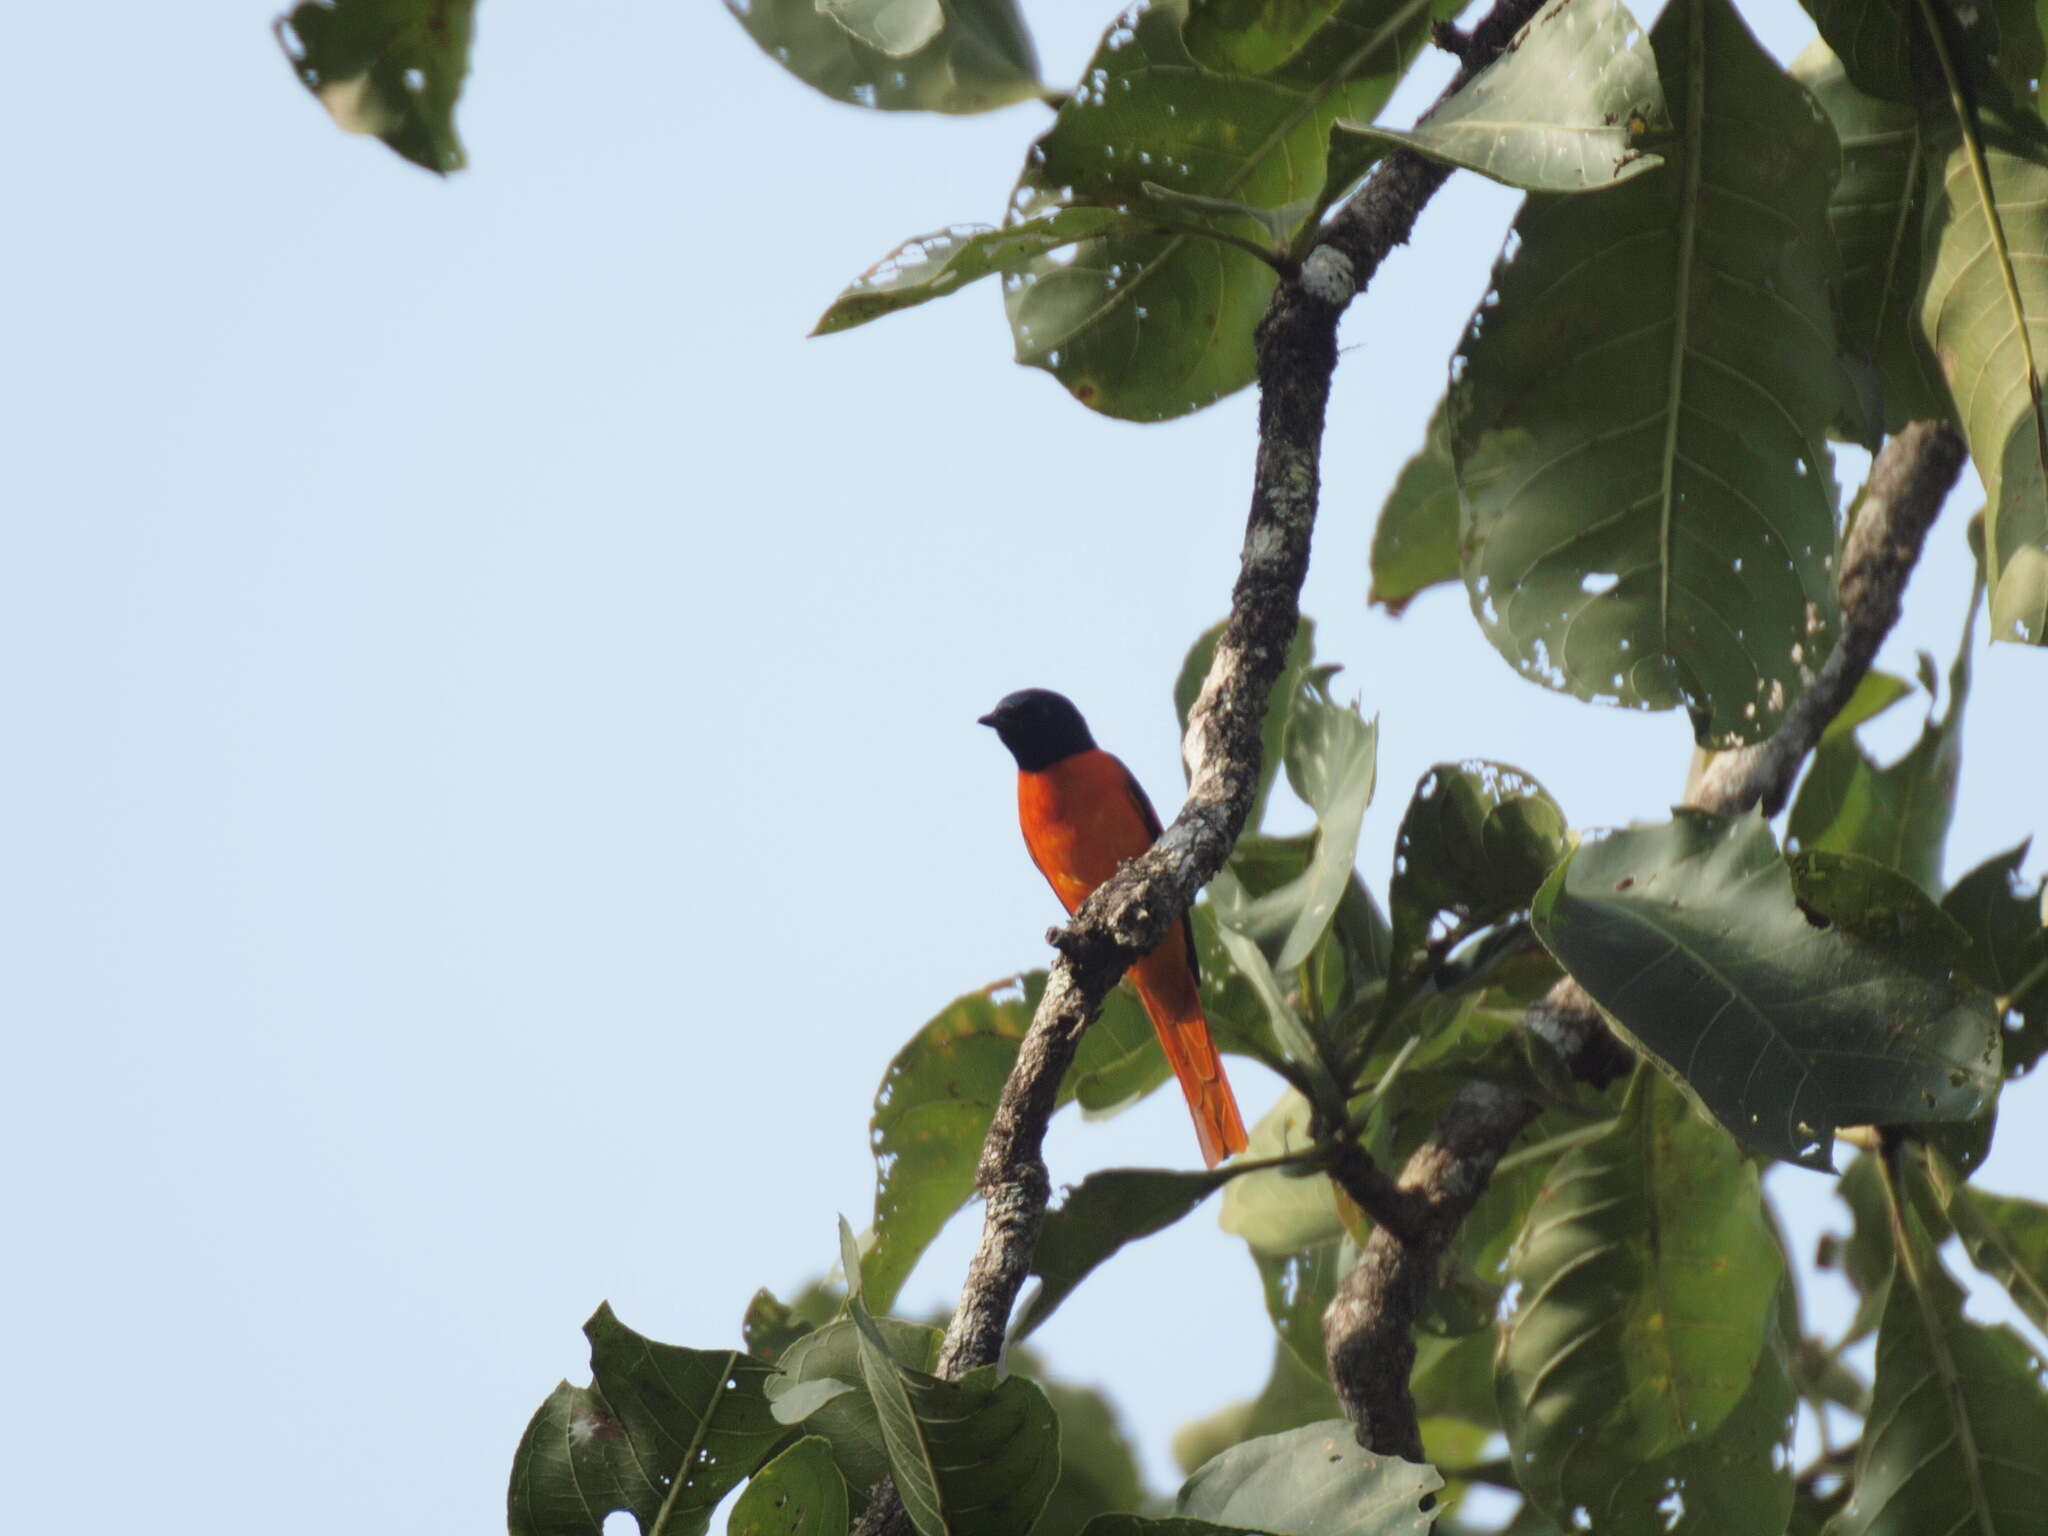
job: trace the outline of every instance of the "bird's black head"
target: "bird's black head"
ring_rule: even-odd
[[[1065,696],[1045,689],[1027,689],[1006,695],[991,713],[980,718],[978,723],[994,728],[1022,771],[1035,772],[1074,754],[1093,749],[1096,745],[1079,710]]]

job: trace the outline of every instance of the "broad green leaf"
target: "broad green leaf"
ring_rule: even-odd
[[[1971,685],[1970,636],[1978,608],[1973,596],[1950,677],[1950,700],[1941,720],[1935,721],[1931,694],[1927,718],[1916,744],[1896,762],[1880,768],[1851,735],[1836,736],[1819,745],[1794,800],[1787,824],[1787,845],[1801,852],[1820,851],[1860,855],[1892,867],[1929,892],[1938,891],[1947,832],[1951,823],[1962,748],[1961,727]],[[1932,686],[1932,665],[1922,667]]]
[[[1376,783],[1377,722],[1364,719],[1356,707],[1335,704],[1321,679],[1302,684],[1289,714],[1283,759],[1291,788],[1317,815],[1313,852],[1297,878],[1252,896],[1237,879],[1218,879],[1210,894],[1223,925],[1255,941],[1278,973],[1289,973],[1306,961],[1336,917],[1340,901],[1354,878],[1358,835]]]
[[[1147,182],[1184,194],[1267,210],[1300,207],[1294,240],[1369,164],[1369,151],[1329,143],[1336,118],[1371,119],[1408,63],[1425,46],[1429,21],[1455,7],[1454,0],[1338,0],[1328,19],[1287,62],[1258,78],[1202,71],[1181,40],[1187,0],[1163,0],[1118,17],[1052,126],[1032,149],[1012,202],[1016,217],[1031,218],[1051,206],[1137,207]],[[1114,234],[1085,242],[1066,260],[1037,259],[1006,291],[1018,362],[1048,370],[1082,403],[1111,416],[1154,421],[1198,409],[1250,382],[1255,369],[1253,334],[1278,279],[1274,267],[1246,251],[1200,235]],[[1241,234],[1256,245],[1270,242],[1271,232],[1247,219]]]
[[[1212,884],[1211,894],[1222,920],[1215,934],[1229,958],[1233,971],[1248,982],[1263,1011],[1272,1037],[1278,1044],[1283,1060],[1275,1068],[1302,1086],[1314,1100],[1332,1106],[1341,1099],[1332,1057],[1290,1003],[1258,943],[1235,927],[1230,916],[1233,906],[1242,907],[1243,899],[1231,873],[1226,868]]]
[[[900,1365],[855,1281],[847,1297],[859,1361],[898,1494],[919,1536],[1027,1536],[1060,1477],[1059,1425],[1043,1390],[1015,1374],[999,1380],[994,1365],[973,1370],[953,1381]],[[850,1277],[859,1274],[859,1254],[850,1227],[840,1221],[842,1262]]]
[[[1459,505],[1455,471],[1448,444],[1445,403],[1441,402],[1432,413],[1422,447],[1405,463],[1378,514],[1371,548],[1368,602],[1386,607],[1390,615],[1397,617],[1414,597],[1430,587],[1455,581],[1459,578]]]
[[[1452,370],[1451,439],[1464,506],[1462,568],[1475,613],[1496,648],[1525,675],[1576,696],[1648,709],[1688,704],[1699,743],[1716,747],[1768,737],[1835,639],[1835,492],[1826,439],[1831,426],[1860,423],[1864,402],[1837,336],[1830,288],[1838,266],[1826,214],[1839,151],[1808,97],[1757,45],[1726,0],[1673,0],[1651,34],[1676,134],[1663,146],[1667,167],[1598,197],[1531,194]]]
[[[1791,1505],[1792,1478],[1772,1461],[1789,1437],[1793,1392],[1777,1348],[1778,1297],[1785,1278],[1781,1251],[1765,1217],[1756,1167],[1731,1140],[1705,1121],[1656,1073],[1639,1071],[1621,1117],[1606,1135],[1565,1155],[1553,1168],[1516,1247],[1511,1269],[1521,1297],[1504,1329],[1497,1366],[1500,1405],[1519,1484],[1553,1519],[1614,1536],[1655,1531],[1776,1536]]]
[[[1129,1243],[1151,1235],[1179,1221],[1239,1172],[1234,1166],[1198,1172],[1151,1169],[1110,1169],[1091,1174],[1046,1215],[1033,1255],[1031,1272],[1040,1282],[1019,1311],[1010,1333],[1013,1344],[1036,1330],[1092,1271]]]
[[[1423,1498],[1444,1486],[1433,1468],[1371,1453],[1358,1446],[1354,1425],[1340,1418],[1242,1442],[1204,1465],[1184,1484],[1175,1501],[1174,1514],[1211,1521],[1237,1531],[1269,1531],[1284,1536],[1376,1536],[1425,1532],[1435,1517],[1419,1508]]]
[[[1182,29],[1183,42],[1191,57],[1205,69],[1225,74],[1256,75],[1270,72],[1291,60],[1339,8],[1341,0],[1190,0]]]
[[[823,1437],[831,1445],[834,1459],[857,1503],[864,1503],[869,1489],[892,1472],[875,1405],[863,1378],[860,1331],[852,1321],[842,1319],[821,1328],[792,1346],[779,1362],[782,1373],[768,1382],[767,1394],[780,1422],[801,1423],[804,1434]],[[928,1371],[935,1365],[943,1336],[938,1328],[882,1317],[874,1320],[893,1360],[906,1367]]]
[[[1918,322],[1921,229],[1926,153],[1919,115],[1912,107],[1867,96],[1851,83],[1840,61],[1818,40],[1793,61],[1792,74],[1812,92],[1832,123],[1842,149],[1842,173],[1829,205],[1829,220],[1841,252],[1840,307],[1845,336],[1874,363],[1881,391],[1883,426],[1893,432],[1914,419],[1950,419],[1953,408]]]
[[[373,135],[410,162],[441,175],[462,169],[466,159],[454,125],[454,111],[468,70],[475,0],[305,0],[276,22],[276,34],[298,77],[345,132]]]
[[[1482,1332],[1453,1337],[1418,1335],[1416,1365],[1411,1375],[1411,1392],[1422,1420],[1451,1418],[1489,1428],[1499,1426],[1499,1410],[1495,1382],[1496,1339]]]
[[[1284,1342],[1275,1342],[1273,1368],[1258,1397],[1230,1405],[1210,1415],[1183,1425],[1173,1436],[1172,1452],[1183,1473],[1189,1473],[1229,1448],[1251,1438],[1274,1434],[1333,1418],[1341,1412],[1333,1392],[1322,1376],[1306,1368]]]
[[[849,1526],[849,1499],[845,1482],[832,1458],[829,1443],[820,1437],[807,1435],[754,1474],[736,1502],[728,1520],[727,1536],[842,1536]]]
[[[1866,673],[1849,700],[1823,730],[1819,741],[1824,744],[1850,734],[1859,726],[1880,715],[1913,691],[1912,684],[1896,675],[1873,669]]]
[[[775,1369],[736,1350],[693,1350],[657,1343],[624,1326],[605,1304],[583,1326],[591,1347],[592,1385],[578,1388],[564,1381],[534,1414],[515,1453],[507,1499],[511,1536],[602,1536],[608,1513],[630,1512],[644,1530],[661,1529],[676,1536],[702,1536],[719,1501],[758,1466],[787,1432],[771,1415],[767,1387]]]
[[[823,313],[810,334],[820,336],[850,329],[894,312],[946,296],[979,279],[1021,267],[1032,257],[1056,250],[1124,221],[1124,216],[1111,209],[1073,208],[999,229],[978,225],[960,225],[907,241],[852,282]]]
[[[2048,882],[2037,880],[2030,889],[2022,882],[2019,871],[2030,845],[2024,843],[1968,872],[1943,898],[1943,908],[1968,931],[1973,941],[1966,965],[1971,978],[1993,995],[2005,1021],[2005,1069],[2009,1077],[2029,1071],[2048,1047]]]
[[[1413,974],[1442,919],[1465,931],[1491,924],[1528,905],[1566,851],[1567,824],[1561,810],[1539,783],[1515,767],[1474,760],[1435,765],[1423,776],[1408,805],[1398,831],[1390,894],[1396,974]]]
[[[1035,49],[1013,0],[725,0],[728,9],[762,49],[797,78],[833,99],[875,109],[975,113],[1040,96]],[[900,56],[887,50],[909,48]]]
[[[1910,1212],[1904,1265],[1892,1288],[1878,1338],[1873,1399],[1856,1464],[1851,1503],[1830,1528],[1831,1536],[1919,1536],[1944,1531],[2020,1536],[2048,1532],[2048,1396],[2042,1385],[2043,1364],[2009,1328],[1976,1326],[1962,1316],[1962,1292],[1942,1268]]]
[[[843,27],[855,40],[892,58],[900,60],[916,53],[935,39],[947,23],[945,11],[939,0],[814,0],[818,11]]]
[[[1314,621],[1305,617],[1300,620],[1280,672],[1269,689],[1261,727],[1261,760],[1255,797],[1246,822],[1246,832],[1256,832],[1262,822],[1267,799],[1283,760],[1288,722],[1314,654]],[[1175,684],[1174,698],[1181,734],[1185,739],[1189,717],[1208,674],[1227,621],[1221,621],[1204,631],[1188,652]]]
[[[1222,1230],[1245,1240],[1257,1253],[1281,1256],[1341,1235],[1343,1229],[1334,1200],[1333,1187],[1326,1175],[1269,1167],[1233,1180],[1225,1190],[1219,1217]],[[1250,1129],[1246,1159],[1253,1163],[1303,1154],[1311,1149],[1312,1107],[1301,1094],[1290,1089]]]
[[[2048,1206],[2026,1199],[1992,1194],[1950,1180],[1942,1210],[1976,1268],[1999,1282],[2024,1314],[2043,1330],[2048,1332]]]
[[[890,1305],[924,1249],[973,1194],[975,1170],[992,1115],[1045,986],[1046,972],[1036,971],[957,998],[921,1029],[893,1060],[877,1093],[871,1138],[878,1169],[872,1239],[861,1268],[872,1306]],[[1130,988],[1119,987],[1083,1039],[1074,1064],[1058,1092],[1062,1105],[1078,1097],[1086,1109],[1109,1109],[1159,1085],[1169,1073],[1149,1023]]]
[[[1887,865],[1857,855],[1811,850],[1795,855],[1790,862],[1797,899],[1811,920],[1819,918],[1880,949],[1922,975],[1946,982],[1959,971],[1966,971],[1970,937],[1960,924],[1942,910],[1919,884]]]
[[[1566,193],[1610,189],[1664,162],[1644,147],[1670,130],[1657,61],[1637,21],[1618,0],[1549,0],[1496,60],[1411,131],[1387,130],[1367,122],[1339,121],[1338,130],[1390,147],[1409,147],[1426,156],[1524,190]]]
[[[1924,75],[1929,66],[1917,0],[1801,0],[1829,48],[1839,56],[1847,75],[1861,92],[1889,102],[1911,102],[1924,92]]]
[[[1328,1374],[1322,1331],[1322,1317],[1346,1274],[1356,1265],[1360,1252],[1358,1245],[1342,1232],[1337,1237],[1310,1244],[1288,1254],[1269,1254],[1253,1249],[1251,1255],[1259,1274],[1267,1312],[1278,1340],[1306,1370],[1322,1378]]]
[[[1789,871],[1760,815],[1729,818],[1681,808],[1668,824],[1638,825],[1582,846],[1550,877],[1531,912],[1538,936],[1611,1017],[1672,1070],[1730,1132],[1761,1152],[1825,1171],[1836,1126],[1970,1119],[1982,1111],[1999,1083],[1999,1040],[1988,1001],[1919,975],[1884,950],[1834,928],[1817,928],[1799,911]]]
[[[1996,111],[1979,102],[1966,132],[1952,112],[1929,128],[1921,323],[1951,394],[1988,499],[1986,533],[1992,639],[2048,642],[2048,414],[2041,403],[2042,347],[2048,347],[2048,128],[2029,113]]]

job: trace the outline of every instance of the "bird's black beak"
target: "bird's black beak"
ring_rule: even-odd
[[[992,728],[998,728],[998,721],[996,715],[992,713],[977,718],[977,723]]]

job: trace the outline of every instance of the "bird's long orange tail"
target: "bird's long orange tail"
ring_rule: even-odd
[[[1177,927],[1160,947],[1133,967],[1131,977],[1186,1099],[1206,1165],[1213,1168],[1228,1155],[1245,1150],[1248,1143],[1240,1112],[1202,1011],[1199,996],[1183,956],[1185,943]]]

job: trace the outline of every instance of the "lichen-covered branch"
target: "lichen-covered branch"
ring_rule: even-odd
[[[1406,1235],[1376,1227],[1324,1316],[1324,1341],[1333,1384],[1363,1446],[1413,1460],[1423,1459],[1416,1408],[1408,1386],[1415,1359],[1413,1326],[1458,1228],[1485,1189],[1496,1165],[1541,1108],[1532,1099],[1494,1084],[1474,1081],[1458,1092],[1433,1135],[1404,1165],[1398,1186],[1427,1213]],[[1769,742],[1719,756],[1702,777],[1692,802],[1729,815],[1762,804],[1770,814],[1782,806],[1805,759],[1866,674],[1881,643],[1898,618],[1901,596],[1931,523],[1960,472],[1965,450],[1948,427],[1916,422],[1891,439],[1875,463],[1858,517],[1847,541],[1838,585],[1843,623],[1837,646]],[[1602,1086],[1628,1067],[1629,1055],[1606,1028],[1589,996],[1567,977],[1526,1013],[1522,1024],[1546,1043],[1579,1080]]]

